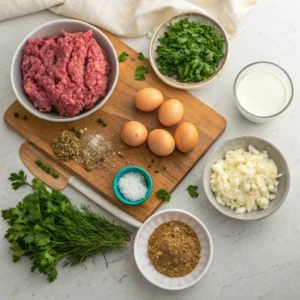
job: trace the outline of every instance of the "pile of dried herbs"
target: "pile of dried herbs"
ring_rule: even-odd
[[[52,147],[53,151],[56,156],[63,161],[68,161],[74,157],[76,156],[80,156],[82,151],[82,147],[79,139],[74,132],[68,130],[64,130],[57,136],[52,140]]]
[[[52,141],[52,146],[54,154],[60,159],[64,161],[68,161],[72,159],[84,165],[85,169],[89,171],[102,166],[104,161],[108,156],[114,152],[114,147],[113,143],[105,139],[103,135],[99,134],[79,135],[69,130],[64,130],[55,137]]]

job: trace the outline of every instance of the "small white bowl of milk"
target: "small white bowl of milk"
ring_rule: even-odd
[[[265,123],[273,120],[286,110],[293,98],[293,85],[291,79],[285,70],[273,63],[269,62],[255,62],[242,69],[237,76],[234,85],[234,93],[237,106],[242,115],[249,120],[256,123]]]

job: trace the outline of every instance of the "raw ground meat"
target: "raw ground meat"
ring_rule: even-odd
[[[23,84],[25,91],[33,105],[42,112],[49,112],[55,108],[61,116],[72,117],[78,115],[82,110],[86,110],[92,108],[99,97],[105,97],[108,83],[108,76],[110,69],[104,50],[100,47],[92,36],[92,29],[86,32],[68,33],[62,29],[62,37],[55,36],[51,36],[29,40],[25,47],[21,67],[23,74]]]

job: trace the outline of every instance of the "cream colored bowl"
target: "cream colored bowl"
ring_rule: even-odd
[[[221,73],[223,71],[228,60],[229,52],[229,43],[227,35],[224,29],[218,22],[206,15],[198,12],[190,12],[186,13],[180,14],[168,19],[161,23],[152,37],[149,51],[150,55],[149,59],[152,67],[157,76],[164,82],[169,85],[176,88],[181,89],[190,90],[199,88],[211,82],[217,78]],[[215,28],[219,34],[223,36],[225,42],[224,49],[224,56],[220,62],[217,70],[212,76],[207,79],[203,81],[197,82],[183,83],[176,80],[176,78],[166,76],[160,73],[156,60],[157,56],[156,49],[159,42],[158,40],[167,30],[168,23],[178,21],[187,17],[191,21],[195,21],[200,23],[209,25]]]
[[[198,282],[204,275],[207,271],[211,263],[213,255],[213,245],[212,240],[207,228],[200,220],[190,213],[177,209],[171,209],[156,213],[144,222],[142,226],[138,231],[135,239],[134,248],[134,255],[137,266],[146,279],[153,284],[163,289],[170,290],[181,290],[190,287]],[[183,277],[174,278],[170,278],[158,272],[150,262],[148,254],[148,241],[150,236],[157,227],[162,224],[171,221],[180,221],[185,223],[191,227],[196,233],[199,239],[201,248],[201,256],[200,261],[194,270],[190,273]]]

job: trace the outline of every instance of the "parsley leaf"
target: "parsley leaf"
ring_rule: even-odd
[[[158,198],[168,202],[170,201],[171,197],[170,193],[167,190],[163,189],[159,189],[156,193],[156,195]]]
[[[23,249],[22,249],[16,241],[13,241],[11,246],[10,249],[13,253],[13,262],[16,262],[20,260],[23,255],[28,251]]]
[[[145,80],[145,75],[143,74],[148,73],[149,73],[149,68],[146,66],[138,66],[135,71],[135,75],[134,73],[135,78],[133,79],[137,80],[142,81],[140,80]]]
[[[192,198],[197,198],[199,195],[198,191],[197,193],[198,187],[199,186],[193,185],[189,185],[187,188],[187,190],[189,194]]]
[[[128,56],[129,56],[129,54],[125,52],[123,52],[119,55],[118,60],[120,62],[125,62],[126,61]]]
[[[23,172],[25,171],[20,170],[19,173],[11,173],[9,179],[11,182],[12,180],[12,187],[15,191],[16,190],[22,186],[23,186],[27,184],[27,175]]]
[[[33,242],[34,240],[34,235],[31,233],[27,234],[25,237],[24,235],[24,239],[23,239],[25,243],[29,244]]]
[[[170,23],[168,26],[168,31],[159,39],[159,43],[156,50],[157,54],[157,62],[160,72],[165,75],[171,77],[175,77],[180,82],[199,82],[205,80],[214,74],[217,70],[220,61],[224,56],[224,38],[218,33],[216,29],[211,26],[197,22],[191,22],[186,18],[174,23]]]
[[[146,60],[145,59],[145,57],[143,53],[141,51],[138,55],[138,59],[142,61]]]
[[[35,178],[32,181],[32,185],[33,189],[47,193],[46,187],[44,183],[43,183],[39,180]]]

